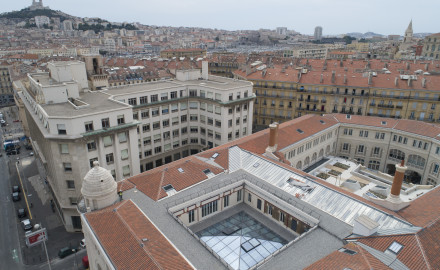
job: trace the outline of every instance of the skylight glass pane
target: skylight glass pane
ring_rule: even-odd
[[[396,242],[393,242],[389,247],[388,249],[393,252],[396,253],[397,253],[401,250],[403,246],[400,244]]]

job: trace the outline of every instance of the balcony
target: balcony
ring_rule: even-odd
[[[378,107],[385,108],[394,108],[394,105],[382,104],[378,104]]]
[[[306,102],[317,103],[319,103],[319,100],[306,99]]]
[[[396,104],[396,109],[403,109],[403,106],[397,105]]]
[[[376,105],[377,104],[371,103],[370,102],[370,107],[375,107]]]

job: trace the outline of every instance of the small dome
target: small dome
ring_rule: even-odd
[[[82,184],[81,192],[84,197],[95,198],[106,196],[109,194],[117,194],[117,184],[110,172],[106,169],[100,167],[98,160],[93,162],[94,167],[87,173]]]

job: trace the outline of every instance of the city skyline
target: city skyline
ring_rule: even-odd
[[[172,0],[149,3],[138,2],[131,0],[123,1],[107,1],[97,0],[92,3],[81,0],[73,2],[63,2],[51,0],[45,0],[44,5],[56,10],[60,10],[71,15],[81,17],[96,17],[115,22],[137,22],[148,25],[180,27],[198,27],[228,30],[243,30],[274,29],[278,27],[286,27],[304,34],[313,35],[314,29],[318,25],[323,27],[323,36],[341,34],[353,32],[373,32],[384,35],[393,34],[403,35],[408,23],[413,20],[414,33],[434,33],[439,32],[431,22],[431,18],[435,18],[435,11],[440,8],[440,1],[428,1],[429,9],[423,8],[427,5],[406,7],[410,1],[392,1],[380,2],[376,0],[368,2],[357,3],[346,0],[339,0],[330,2],[321,0],[313,0],[298,6],[298,3],[282,0],[276,0],[271,3],[272,8],[268,9],[267,2],[252,2],[248,0],[237,2],[226,0],[220,5],[211,1],[191,0],[190,3]],[[20,10],[30,5],[33,1],[28,0],[16,2],[9,2],[2,6],[0,13]],[[374,12],[373,21],[363,17],[370,10]],[[299,6],[301,11],[296,11]]]

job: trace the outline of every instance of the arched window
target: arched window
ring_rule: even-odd
[[[324,151],[322,148],[319,152],[319,157],[323,157]]]
[[[317,153],[315,152],[312,156],[312,163],[316,162],[317,158]]]
[[[427,180],[427,184],[430,185],[436,186],[437,185],[437,181],[435,179],[429,178]]]
[[[405,153],[397,149],[391,149],[389,155],[389,157],[395,159],[400,160],[404,160],[405,158]]]
[[[425,159],[423,157],[416,155],[409,155],[407,163],[409,165],[417,167],[424,168],[425,164]]]
[[[329,144],[326,148],[326,154],[327,156],[330,152],[330,146]]]
[[[309,164],[310,162],[310,158],[308,157],[306,157],[304,161],[304,165],[305,169]]]
[[[380,162],[381,161],[371,160],[370,159],[368,166],[369,169],[375,170],[379,170]]]
[[[302,167],[302,162],[300,161],[299,160],[296,166],[297,169],[301,169]]]
[[[430,174],[437,175],[438,175],[438,174],[440,170],[440,165],[436,163],[432,163],[430,169]]]

